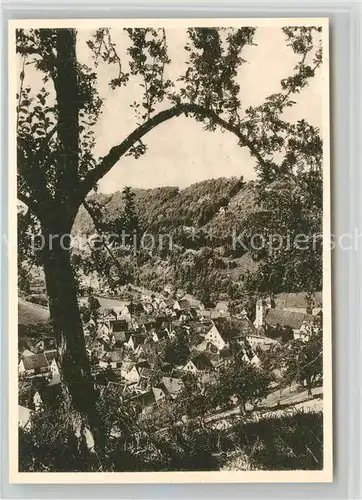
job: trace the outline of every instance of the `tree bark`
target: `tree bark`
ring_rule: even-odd
[[[57,133],[60,146],[58,156],[57,167],[59,171],[58,178],[57,197],[66,202],[63,207],[70,215],[74,210],[74,205],[79,203],[77,189],[79,182],[78,172],[79,162],[79,110],[81,103],[81,98],[79,95],[79,87],[77,71],[76,44],[76,34],[75,30],[65,29],[58,29],[56,43],[57,54],[56,63],[56,75],[54,79],[54,84],[58,109]]]
[[[86,429],[91,432],[94,442],[94,449],[101,454],[104,448],[104,434],[96,406],[97,395],[92,379],[89,360],[87,355],[80,313],[78,305],[76,284],[70,259],[70,235],[73,222],[81,202],[77,189],[79,185],[78,169],[79,163],[79,88],[76,53],[76,31],[69,29],[57,29],[56,53],[53,77],[58,109],[57,132],[59,144],[59,152],[57,156],[57,183],[54,197],[43,206],[40,215],[44,240],[42,257],[49,300],[50,315],[58,346],[63,393],[65,397],[65,404],[69,411],[79,442],[84,444]]]
[[[66,237],[70,232],[70,225],[62,224],[61,217],[59,224],[52,231],[43,228],[43,242],[42,257],[49,300],[50,315],[59,353],[61,377],[65,399],[70,403],[75,412],[79,415],[82,428],[87,427],[92,433],[96,449],[100,454],[104,447],[104,441],[102,427],[96,408],[96,402],[97,396],[92,378],[89,359],[87,355],[83,330],[77,298],[76,284],[70,259],[69,242]]]

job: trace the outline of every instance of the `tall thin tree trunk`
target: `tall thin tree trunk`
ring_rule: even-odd
[[[308,396],[312,396],[312,383],[311,378],[308,378],[307,381]]]

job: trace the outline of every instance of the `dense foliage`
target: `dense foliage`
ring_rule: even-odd
[[[227,429],[220,428],[200,427],[198,423],[190,422],[181,426],[173,424],[161,430],[157,412],[140,426],[135,423],[133,416],[125,406],[120,406],[117,398],[112,402],[108,399],[100,404],[105,404],[104,417],[116,427],[118,432],[114,437],[107,440],[106,453],[101,463],[94,453],[87,451],[84,447],[81,453],[72,437],[72,430],[59,412],[38,416],[33,420],[34,428],[30,431],[20,431],[19,452],[20,470],[44,472],[54,470],[66,472],[129,471],[191,471],[227,469],[238,470],[317,470],[323,468],[323,417],[321,413],[305,413],[296,411],[279,417],[268,416],[252,423],[239,418]],[[58,432],[55,434],[50,422],[56,422]]]

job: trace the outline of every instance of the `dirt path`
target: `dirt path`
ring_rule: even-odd
[[[312,392],[312,397],[309,397],[307,389],[301,389],[293,386],[281,391],[276,391],[272,393],[255,409],[245,415],[246,421],[257,421],[264,418],[277,418],[289,414],[293,414],[298,411],[311,412],[318,412],[323,411],[323,401],[322,397],[323,391],[323,387],[314,388]],[[213,429],[230,428],[233,424],[233,418],[240,414],[240,408],[236,407],[226,411],[211,415],[205,419],[205,424],[210,424]]]

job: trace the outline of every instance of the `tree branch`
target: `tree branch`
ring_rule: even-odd
[[[264,162],[263,158],[247,137],[243,135],[239,127],[231,124],[212,111],[196,104],[189,104],[180,104],[158,113],[137,128],[120,144],[112,148],[109,152],[93,170],[89,171],[80,186],[80,191],[81,200],[83,200],[89,192],[104,175],[109,172],[112,168],[129,149],[133,145],[154,128],[164,122],[174,117],[182,115],[194,114],[202,118],[209,118],[214,123],[236,135],[239,140],[240,145],[248,147],[251,153],[257,160],[262,165]]]

